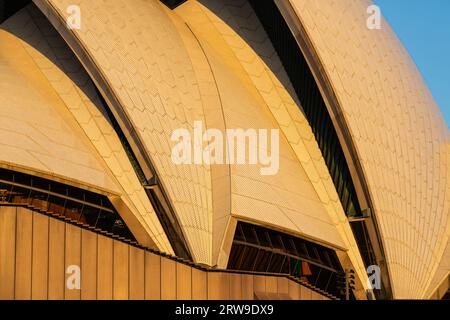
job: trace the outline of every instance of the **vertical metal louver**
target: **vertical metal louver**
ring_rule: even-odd
[[[302,106],[303,110],[312,129],[339,196],[342,205],[347,216],[352,217],[363,216],[357,199],[355,190],[347,163],[335,129],[322,96],[311,71],[289,28],[273,0],[249,0],[254,10],[270,39],[289,77]]]

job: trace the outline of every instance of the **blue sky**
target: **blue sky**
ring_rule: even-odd
[[[450,122],[450,14],[450,0],[373,0],[379,6],[383,15],[388,21],[416,63],[433,95],[444,115],[448,126]]]

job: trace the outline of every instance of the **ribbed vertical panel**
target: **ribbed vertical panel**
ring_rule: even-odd
[[[310,289],[300,289],[301,285],[284,277],[244,274],[215,271],[206,271],[145,250],[24,208],[12,206],[0,206],[0,300],[25,299],[76,300],[80,299],[99,300],[124,299],[145,300],[176,299],[190,300],[223,299],[250,300],[255,298],[255,292],[262,294],[278,295],[283,299],[289,298],[298,299],[301,290],[309,293],[305,297],[318,299],[323,296],[318,293],[312,294]],[[80,266],[81,288],[68,288],[67,281],[74,273],[67,270],[70,265]]]

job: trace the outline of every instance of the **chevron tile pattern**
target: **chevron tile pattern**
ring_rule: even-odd
[[[374,204],[374,209],[379,222],[393,284],[394,295],[399,298],[422,298],[441,260],[450,235],[449,133],[436,104],[411,59],[384,19],[381,30],[369,30],[366,26],[367,15],[366,11],[371,2],[354,0],[334,1],[289,0],[307,33],[338,98],[341,109],[357,151]]]

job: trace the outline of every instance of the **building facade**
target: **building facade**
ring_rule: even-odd
[[[0,4],[0,126],[0,298],[5,299],[333,299],[345,299],[340,281],[343,274],[355,273],[350,299],[441,298],[448,292],[450,265],[449,130],[415,66],[386,21],[381,20],[381,29],[367,28],[369,1],[259,0],[199,0],[177,1],[137,0],[35,0]],[[276,173],[262,174],[267,164],[252,160],[252,154],[243,152],[242,163],[193,161],[180,164],[174,161],[174,132],[180,129],[195,134],[199,124],[225,137],[231,128],[250,133],[278,130]],[[68,288],[71,266],[80,269],[80,288]]]

